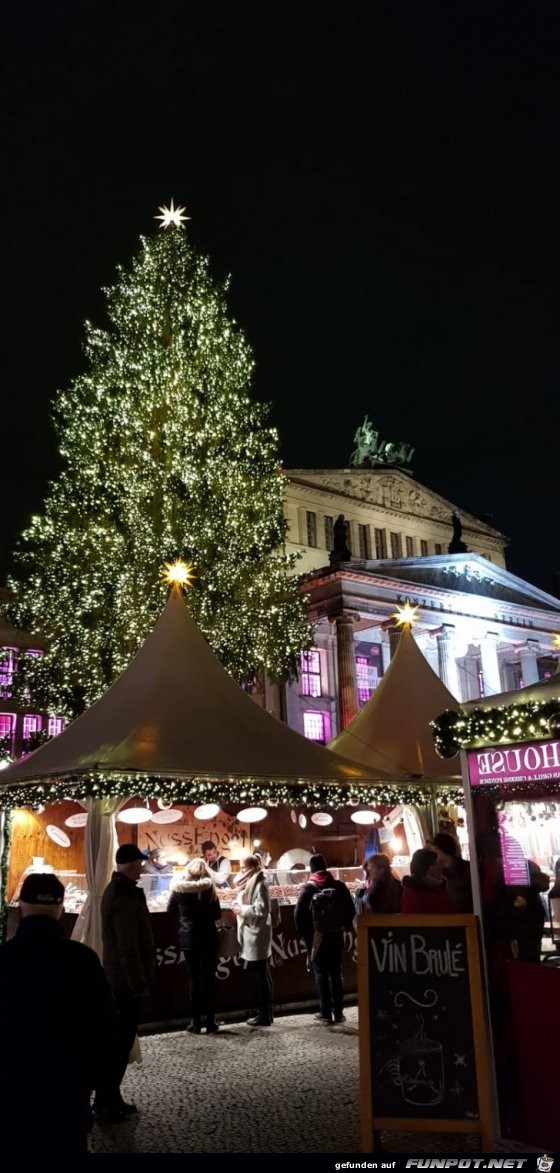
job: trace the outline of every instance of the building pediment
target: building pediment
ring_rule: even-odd
[[[454,591],[491,598],[500,602],[552,612],[560,615],[560,600],[512,574],[479,555],[468,553],[453,555],[432,556],[420,559],[404,559],[371,563],[360,563],[363,568],[376,566],[375,572],[400,583],[410,583],[411,595],[416,589],[424,587],[444,591]]]
[[[372,469],[312,470],[286,470],[286,475],[292,483],[336,494],[360,505],[366,503],[407,516],[411,515],[421,519],[434,520],[451,524],[452,514],[458,507],[432,490],[425,487],[404,471],[383,468]],[[474,516],[461,510],[461,519],[468,541],[468,531],[484,534],[504,544],[508,541],[500,532]]]

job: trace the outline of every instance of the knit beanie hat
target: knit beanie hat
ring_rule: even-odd
[[[327,864],[325,858],[322,854],[315,854],[310,857],[309,866],[310,873],[314,873],[327,870]]]
[[[456,855],[458,847],[458,841],[451,834],[444,832],[440,832],[435,835],[431,841],[435,847],[439,848],[444,853],[452,856]]]
[[[410,865],[411,875],[416,878],[420,879],[424,877],[429,869],[437,860],[435,852],[425,849],[418,849],[412,856]]]

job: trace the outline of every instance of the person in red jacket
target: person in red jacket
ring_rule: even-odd
[[[413,855],[411,861],[411,875],[404,877],[402,882],[403,888],[401,910],[402,914],[429,914],[433,913],[452,914],[456,913],[456,908],[448,892],[442,866],[434,852],[427,849],[419,849]]]

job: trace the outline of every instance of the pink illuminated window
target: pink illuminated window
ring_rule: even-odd
[[[0,650],[0,697],[4,699],[11,697],[12,695],[13,678],[16,667],[16,648],[4,648]]]
[[[311,740],[325,744],[331,740],[330,727],[330,715],[326,712],[309,711],[303,714],[304,732],[304,736]]]
[[[319,697],[322,695],[321,682],[320,653],[315,650],[301,653],[300,670],[300,678],[301,694],[304,696]]]
[[[54,737],[61,733],[64,726],[64,720],[60,717],[50,717],[48,720],[47,731],[49,737]]]
[[[15,714],[5,713],[0,713],[0,738],[10,738],[12,737],[15,724]]]
[[[24,740],[37,733],[42,729],[42,719],[40,715],[34,714],[28,714],[23,717],[23,731],[22,735]]]

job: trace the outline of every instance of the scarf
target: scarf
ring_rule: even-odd
[[[258,868],[252,871],[241,872],[239,876],[235,881],[235,886],[241,894],[241,903],[251,905],[254,891],[259,881],[263,876],[263,870]]]

